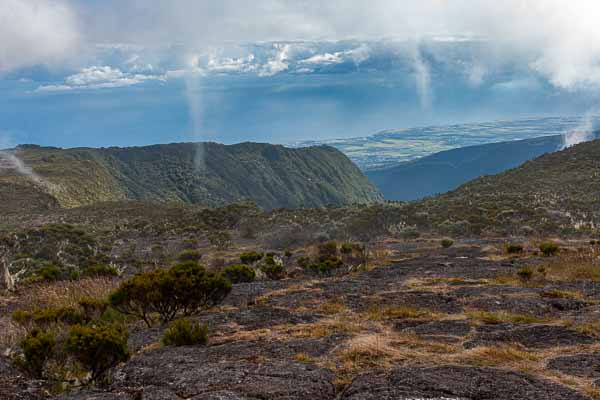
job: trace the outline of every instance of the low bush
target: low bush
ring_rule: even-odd
[[[230,265],[225,268],[223,272],[224,276],[229,279],[232,283],[236,283],[251,282],[255,280],[256,274],[254,270],[246,265],[234,264],[236,265]]]
[[[82,275],[88,277],[110,277],[119,276],[118,271],[115,267],[111,266],[103,265],[92,266],[87,268],[83,270]]]
[[[340,252],[344,255],[351,255],[353,251],[353,248],[352,244],[348,243],[344,243],[341,245]]]
[[[318,250],[319,256],[333,256],[333,257],[337,255],[337,242],[335,241],[328,241],[318,245]]]
[[[206,325],[202,325],[198,323],[193,323],[186,319],[181,319],[172,322],[169,327],[165,332],[162,342],[165,346],[181,346],[202,345],[206,345],[208,341],[208,328]]]
[[[338,258],[333,256],[322,256],[317,260],[319,261],[309,264],[307,268],[313,273],[317,274],[326,275],[333,273],[336,270],[344,265],[342,261]]]
[[[243,264],[249,265],[254,263],[260,260],[264,257],[264,253],[259,253],[252,251],[253,252],[248,252],[240,254],[240,259]]]
[[[261,271],[266,275],[269,279],[276,280],[282,279],[285,275],[284,273],[284,269],[283,265],[274,263],[265,263],[260,266]]]
[[[449,239],[443,239],[441,242],[442,247],[445,248],[449,248],[453,246],[454,242],[453,240]]]
[[[560,248],[556,243],[550,242],[544,242],[539,245],[540,250],[544,256],[551,256],[555,255],[559,252]]]
[[[65,344],[65,350],[91,372],[91,381],[98,382],[103,378],[108,370],[114,367],[119,363],[125,361],[129,358],[129,354],[127,346],[128,332],[124,327],[117,325],[110,325],[88,326],[76,325],[71,328]]]
[[[189,315],[217,304],[224,300],[231,290],[231,283],[221,275],[206,271],[205,268],[194,262],[186,262],[174,266],[168,270],[157,269],[155,271],[139,274],[121,283],[118,289],[109,296],[109,302],[116,309],[124,314],[135,316],[144,320],[148,326],[152,326],[152,313],[158,313],[163,323],[173,320],[178,314]]]
[[[23,352],[24,358],[23,365],[28,372],[35,378],[41,378],[43,374],[43,370],[47,360],[52,356],[56,344],[56,340],[53,333],[45,332],[38,328],[34,328],[19,344]]]
[[[521,269],[517,272],[518,277],[523,281],[525,282],[530,281],[533,276],[534,271],[530,268],[526,267]]]
[[[298,265],[303,268],[307,268],[310,263],[310,258],[303,256],[301,258],[300,256],[297,260]]]
[[[197,262],[201,260],[202,256],[200,252],[196,250],[189,249],[182,252],[177,256],[177,260],[180,262],[185,262],[190,261]]]
[[[50,326],[58,324],[70,325],[83,322],[85,318],[82,312],[78,309],[74,307],[57,307],[55,308],[47,308],[37,309],[32,312],[21,310],[17,310],[11,315],[14,321],[25,327],[34,326],[38,328],[42,327],[46,328]]]
[[[508,254],[515,254],[522,253],[524,249],[523,245],[517,244],[508,243],[505,245],[505,249]]]
[[[87,322],[100,318],[108,308],[108,302],[104,300],[100,300],[93,298],[87,297],[80,300],[79,303],[83,311],[83,314]]]
[[[42,280],[47,281],[55,281],[61,279],[62,275],[63,275],[60,269],[55,265],[46,265],[41,268],[34,274]]]

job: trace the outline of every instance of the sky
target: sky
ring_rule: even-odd
[[[251,2],[231,0],[1,0],[0,5],[0,144],[34,143],[53,146],[123,146],[207,140],[231,143],[243,141],[288,142],[362,136],[387,129],[542,116],[590,114],[599,108],[600,81],[600,2],[589,0],[503,0],[429,0],[413,1],[391,0],[327,0],[255,0]]]

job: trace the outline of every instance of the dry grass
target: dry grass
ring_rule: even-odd
[[[321,338],[339,334],[356,334],[363,331],[363,327],[359,321],[348,316],[342,316],[320,321],[316,323],[296,325],[292,327],[290,332],[293,337],[300,337],[304,338],[308,337],[315,338]]]
[[[436,316],[431,312],[417,309],[413,307],[405,306],[372,306],[364,315],[364,319],[372,321],[384,321],[393,319],[408,318],[426,318],[431,319]]]
[[[15,347],[18,343],[21,338],[25,335],[25,329],[14,322],[10,316],[2,316],[0,319],[0,352],[2,352],[6,349]]]
[[[319,305],[318,310],[321,313],[329,315],[333,315],[340,314],[348,312],[348,308],[344,303],[337,301],[333,300],[329,300]]]
[[[475,311],[469,311],[465,313],[470,319],[486,323],[487,324],[499,324],[503,323],[524,324],[547,322],[548,320],[529,315],[512,313],[503,311],[497,312]]]
[[[479,366],[499,366],[522,370],[525,367],[530,366],[532,362],[539,361],[542,357],[538,354],[527,351],[518,346],[504,345],[500,345],[492,347],[478,347],[464,352],[457,357],[456,361],[463,363]]]
[[[566,253],[563,253],[546,265],[546,278],[551,281],[566,282],[587,281],[600,282],[600,248],[592,247]]]
[[[314,361],[312,357],[305,353],[297,353],[294,358],[295,358],[295,360],[305,363],[313,363]]]
[[[594,322],[576,325],[572,328],[579,332],[589,335],[593,336],[600,337],[600,321],[596,321]]]
[[[37,308],[56,307],[76,307],[81,299],[85,298],[104,299],[117,287],[119,281],[115,279],[105,278],[90,278],[74,281],[63,281],[34,285],[22,291],[18,299],[21,309],[28,310],[32,310]]]
[[[580,300],[584,298],[583,294],[578,291],[569,291],[553,289],[554,290],[549,290],[541,292],[539,296],[546,298],[554,298],[569,299],[573,299]]]

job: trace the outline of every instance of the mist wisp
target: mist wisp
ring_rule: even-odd
[[[32,180],[39,184],[45,185],[44,180],[38,175],[19,158],[11,151],[4,150],[0,150],[0,171],[7,170],[11,170],[15,171],[19,174],[28,177]]]
[[[587,113],[584,117],[582,123],[574,129],[568,132],[563,135],[563,145],[561,149],[565,149],[578,144],[592,140],[596,137],[595,132],[597,128],[598,114]]]

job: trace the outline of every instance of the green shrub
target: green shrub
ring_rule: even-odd
[[[349,255],[352,254],[353,250],[353,248],[352,244],[348,243],[343,243],[341,247],[340,252],[345,255]]]
[[[180,320],[173,321],[165,332],[162,342],[166,347],[171,345],[178,346],[206,345],[208,341],[208,328],[206,325],[202,325],[198,323],[193,323],[186,319],[178,319]]]
[[[547,256],[551,256],[555,255],[559,252],[560,248],[556,243],[550,242],[544,242],[539,245],[539,248],[543,255]]]
[[[343,266],[343,262],[339,258],[332,256],[321,256],[318,261],[319,262],[312,263],[308,265],[308,269],[313,273],[324,275],[330,274],[334,271]]]
[[[292,251],[288,250],[285,250],[284,255],[287,259],[288,258],[292,257],[293,254]]]
[[[228,278],[232,283],[236,283],[251,282],[255,280],[256,274],[254,270],[246,265],[234,264],[236,265],[230,265],[225,268],[223,272],[224,276]]]
[[[36,378],[42,378],[43,369],[47,361],[53,354],[56,343],[54,335],[49,332],[45,332],[38,328],[34,328],[19,344],[23,352],[24,358],[24,366],[31,375]]]
[[[243,264],[249,265],[254,263],[260,260],[264,257],[264,253],[259,253],[252,251],[253,252],[248,252],[240,254],[240,259]]]
[[[174,266],[168,270],[157,269],[155,271],[139,274],[121,283],[118,289],[109,296],[109,302],[116,309],[125,314],[135,316],[144,320],[149,327],[152,323],[152,313],[158,313],[163,323],[173,320],[178,314],[189,315],[219,303],[231,292],[231,283],[221,275],[206,271],[205,268],[194,262],[186,262]]]
[[[37,271],[36,270],[36,275],[45,281],[56,281],[62,278],[62,273],[60,269],[55,265],[51,264],[52,265],[46,265],[41,268]]]
[[[420,232],[415,228],[405,228],[407,229],[403,229],[400,233],[400,237],[407,240],[410,239],[416,239],[420,237]]]
[[[261,265],[260,268],[263,273],[265,273],[268,278],[274,280],[278,280],[283,278],[285,274],[284,273],[284,269],[283,265],[277,264],[275,262],[271,263],[266,263]]]
[[[26,327],[32,324],[38,327],[47,327],[56,324],[63,324],[68,325],[77,324],[83,322],[85,318],[82,312],[76,308],[72,307],[60,307],[58,308],[47,308],[37,309],[32,312],[29,312],[21,310],[16,310],[12,315],[13,320],[21,325]]]
[[[200,252],[196,250],[185,250],[178,255],[177,259],[179,262],[183,262],[192,261],[197,262],[201,260],[202,256]]]
[[[79,301],[79,304],[83,310],[84,318],[85,316],[86,321],[90,321],[98,319],[104,314],[108,307],[108,302],[105,300],[100,300],[93,298],[84,298]]]
[[[310,258],[303,256],[301,258],[300,256],[297,260],[298,265],[303,268],[307,268],[310,263]]]
[[[509,254],[513,254],[522,253],[524,249],[525,248],[521,245],[519,244],[506,244],[505,247],[507,253]]]
[[[517,274],[521,280],[526,281],[530,281],[533,276],[534,271],[530,268],[525,267],[525,268],[520,269],[517,273]]]
[[[454,242],[452,239],[443,239],[441,242],[442,247],[445,248],[449,248],[453,246]]]
[[[117,325],[110,325],[88,326],[76,325],[71,328],[65,344],[65,350],[91,372],[91,379],[96,382],[100,380],[110,368],[112,368],[119,363],[128,359],[129,355],[127,346],[128,332],[124,327]]]
[[[96,266],[91,266],[83,270],[83,276],[90,277],[111,277],[118,276],[118,272],[116,268],[112,266],[104,265],[94,265]]]
[[[319,244],[318,249],[319,255],[322,256],[336,256],[337,254],[337,242],[335,241],[327,241],[327,242]]]

